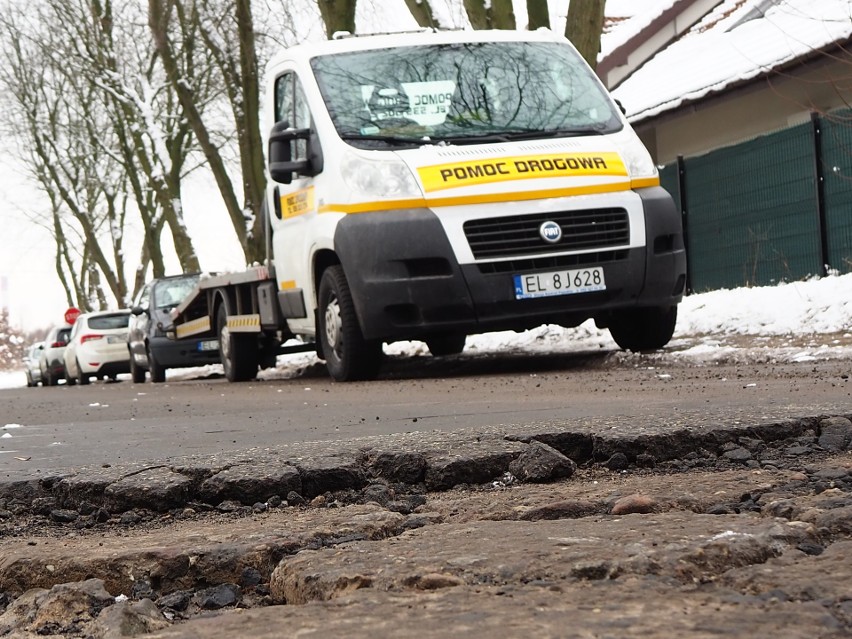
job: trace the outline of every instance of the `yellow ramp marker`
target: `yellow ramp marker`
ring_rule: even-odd
[[[233,332],[260,332],[260,318],[259,314],[251,314],[249,315],[239,315],[229,316],[227,319],[227,328]]]
[[[197,334],[206,332],[210,330],[211,326],[209,317],[201,317],[176,326],[176,335],[178,338],[182,338]]]

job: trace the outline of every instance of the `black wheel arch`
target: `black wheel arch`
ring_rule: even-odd
[[[323,249],[316,252],[313,257],[313,270],[312,274],[314,299],[318,299],[318,293],[323,274],[328,267],[336,265],[342,265],[341,261],[338,255],[335,251],[328,249]]]

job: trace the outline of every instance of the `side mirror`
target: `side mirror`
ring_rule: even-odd
[[[276,182],[287,184],[292,183],[293,173],[312,174],[313,166],[311,160],[292,160],[292,143],[296,140],[310,140],[311,134],[310,129],[292,129],[286,121],[280,121],[274,125],[270,134],[268,152],[270,177]]]
[[[139,306],[135,306],[130,309],[131,314],[135,316],[137,316],[141,315],[145,313],[145,309],[143,307]]]

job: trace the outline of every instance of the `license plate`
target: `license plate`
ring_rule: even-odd
[[[218,350],[219,346],[218,340],[206,340],[204,341],[199,341],[197,345],[197,351],[209,351]]]
[[[107,343],[112,344],[125,343],[127,339],[127,334],[122,334],[120,335],[107,335]]]
[[[514,276],[515,299],[525,299],[574,294],[606,290],[603,267],[590,267],[590,268],[567,270]]]

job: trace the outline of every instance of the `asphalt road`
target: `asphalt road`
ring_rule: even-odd
[[[115,383],[95,382],[88,386],[0,389],[0,481],[36,478],[83,467],[141,462],[165,462],[176,457],[210,454],[303,441],[326,441],[416,431],[446,431],[484,427],[579,420],[634,419],[639,423],[678,419],[680,425],[710,421],[758,421],[849,412],[852,385],[846,360],[781,364],[761,362],[730,364],[691,364],[665,354],[636,356],[610,352],[589,352],[546,356],[528,354],[473,356],[437,359],[426,356],[390,360],[379,380],[361,383],[336,384],[318,369],[309,369],[298,377],[232,384],[220,377],[187,379],[159,384],[134,384],[126,379]]]

